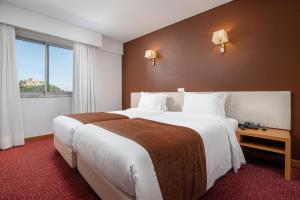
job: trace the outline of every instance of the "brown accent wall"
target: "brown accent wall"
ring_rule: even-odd
[[[123,107],[127,109],[130,105],[130,92],[149,91],[176,91],[178,87],[183,87],[188,91],[241,91],[286,90],[292,91],[292,118],[293,122],[292,143],[293,159],[300,159],[300,0],[237,0],[162,29],[129,42],[124,45],[123,68]],[[219,49],[211,42],[212,32],[224,28],[228,33],[230,43],[226,45],[226,54],[220,54]],[[156,66],[152,67],[150,61],[144,58],[145,49],[155,49],[160,54]]]

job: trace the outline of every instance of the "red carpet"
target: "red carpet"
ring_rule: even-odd
[[[0,200],[31,199],[35,200],[40,199],[46,200],[47,199],[99,199],[96,195],[76,170],[70,168],[55,150],[52,144],[52,139],[45,139],[31,142],[22,147],[13,148],[5,151],[0,151]],[[238,174],[230,172],[220,179],[210,191],[204,196],[203,200],[237,200],[241,199],[250,200],[287,200],[300,199],[300,169],[293,169],[293,180],[289,182],[282,180],[282,169],[277,166],[273,166],[269,164],[259,164],[259,162],[252,162],[243,167]]]
[[[51,199],[51,200],[58,199],[98,199],[97,196],[85,181],[75,169],[71,169],[63,159],[56,151],[53,146],[53,139],[46,139],[44,140],[28,142],[25,146],[13,148],[4,151],[0,151],[0,199],[7,200],[18,199],[35,200],[44,199],[42,200]]]

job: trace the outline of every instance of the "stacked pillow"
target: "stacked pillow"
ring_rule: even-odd
[[[150,111],[158,112],[167,111],[166,100],[167,102],[167,94],[165,93],[151,93],[141,92],[141,97],[138,106],[139,109]]]
[[[227,95],[225,92],[218,92],[216,93],[201,93],[203,94],[195,93],[185,93],[184,96],[184,101],[183,112],[188,113],[196,113],[202,116],[217,117],[225,118],[225,103]]]

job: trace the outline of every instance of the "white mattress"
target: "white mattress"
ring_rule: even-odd
[[[73,142],[74,149],[96,172],[101,174],[107,178],[110,182],[123,191],[132,196],[136,196],[137,199],[162,199],[161,193],[153,165],[150,157],[146,150],[141,146],[133,141],[96,126],[91,124],[87,124],[77,129]],[[238,123],[235,119],[222,119],[199,117],[195,115],[180,113],[167,112],[155,116],[142,118],[192,128],[200,134],[204,143],[206,157],[207,177],[207,190],[213,185],[216,179],[223,175],[232,168],[236,171],[245,160],[242,152],[235,135]]]
[[[56,137],[62,142],[70,148],[73,149],[72,142],[73,142],[73,138],[76,128],[84,124],[79,121],[75,119],[65,116],[57,116],[53,121],[52,125],[53,131]],[[130,108],[130,109],[119,111],[113,111],[109,113],[114,113],[124,115],[130,118],[142,117],[147,116],[151,116],[156,115],[162,113],[160,112],[154,112],[143,110],[136,108]]]

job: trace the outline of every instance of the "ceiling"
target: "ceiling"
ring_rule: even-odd
[[[221,5],[233,0],[148,0],[1,0],[47,16],[51,17],[85,28],[99,32],[112,39],[122,42],[126,42],[167,26]]]

